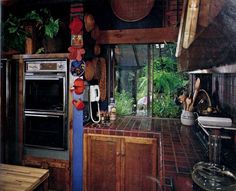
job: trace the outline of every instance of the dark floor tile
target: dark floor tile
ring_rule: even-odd
[[[188,162],[188,158],[184,156],[178,157],[180,156],[176,156],[176,161],[179,162]]]
[[[165,185],[172,185],[172,179],[170,178],[165,178]]]
[[[175,166],[175,161],[171,161],[165,160],[164,163],[166,165],[170,165]]]
[[[185,156],[185,152],[175,152],[175,153],[177,157],[181,157]]]
[[[175,161],[175,157],[173,155],[169,156],[165,156],[164,154],[164,161],[167,161],[165,160],[170,161]]]
[[[164,191],[173,191],[172,187],[168,186],[165,186]]]
[[[175,166],[171,166],[165,165],[165,171],[168,172],[177,172],[177,170]]]
[[[173,155],[173,151],[168,151],[164,150],[164,155],[169,155],[169,156]]]
[[[175,177],[174,178],[175,191],[191,191],[193,190],[192,185],[193,184],[190,176],[182,175],[178,174],[180,175],[178,175]]]
[[[184,162],[180,161],[182,162],[177,161],[176,163],[178,168],[181,167],[190,167],[190,163],[188,162]]]
[[[178,173],[189,173],[187,174],[191,173],[191,170],[193,169],[186,167],[178,167]]]

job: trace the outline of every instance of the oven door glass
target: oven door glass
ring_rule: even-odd
[[[25,122],[24,143],[26,146],[30,146],[46,148],[51,149],[64,150],[66,149],[66,145],[65,122],[64,115],[58,115],[30,114],[25,114]]]
[[[25,110],[54,111],[59,111],[64,112],[65,110],[65,81],[65,77],[61,76],[26,76],[25,81]]]

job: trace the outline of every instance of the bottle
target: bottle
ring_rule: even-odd
[[[116,107],[114,98],[110,98],[110,103],[108,107],[108,112],[110,115],[110,120],[113,121],[116,119]]]
[[[110,100],[110,102],[108,106],[108,112],[110,113],[112,108],[115,107],[115,101],[113,97],[111,97]]]

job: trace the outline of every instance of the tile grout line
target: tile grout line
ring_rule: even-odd
[[[170,133],[171,140],[172,150],[173,148],[173,154],[175,162],[175,169],[178,174],[177,162],[176,153],[173,141],[172,133]],[[169,132],[171,132],[170,122],[168,119],[168,126]]]
[[[182,147],[184,152],[185,158],[187,158],[188,167],[191,167],[188,155],[187,154],[186,148],[185,147],[183,143],[181,138],[180,131],[178,131],[179,133],[178,132],[178,137],[180,141],[180,143]],[[189,134],[187,138],[189,143],[190,142],[191,142],[189,138]],[[175,124],[176,129],[177,128],[177,124]],[[178,166],[177,164],[177,168],[180,168]],[[176,121],[175,123],[177,123]]]

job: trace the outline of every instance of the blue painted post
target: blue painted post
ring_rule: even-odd
[[[78,110],[74,107],[73,110],[73,148],[72,167],[72,190],[75,191],[82,191],[83,189],[83,112]]]
[[[73,134],[73,138],[72,163],[72,191],[83,191],[83,112],[82,110],[78,110],[73,106]],[[74,17],[79,17],[82,21],[83,19],[83,4],[81,3],[72,3],[71,5],[70,16],[72,21]],[[73,92],[73,99],[78,100],[79,98],[83,99],[82,95],[77,95]],[[74,81],[75,79],[70,73],[70,80]]]

